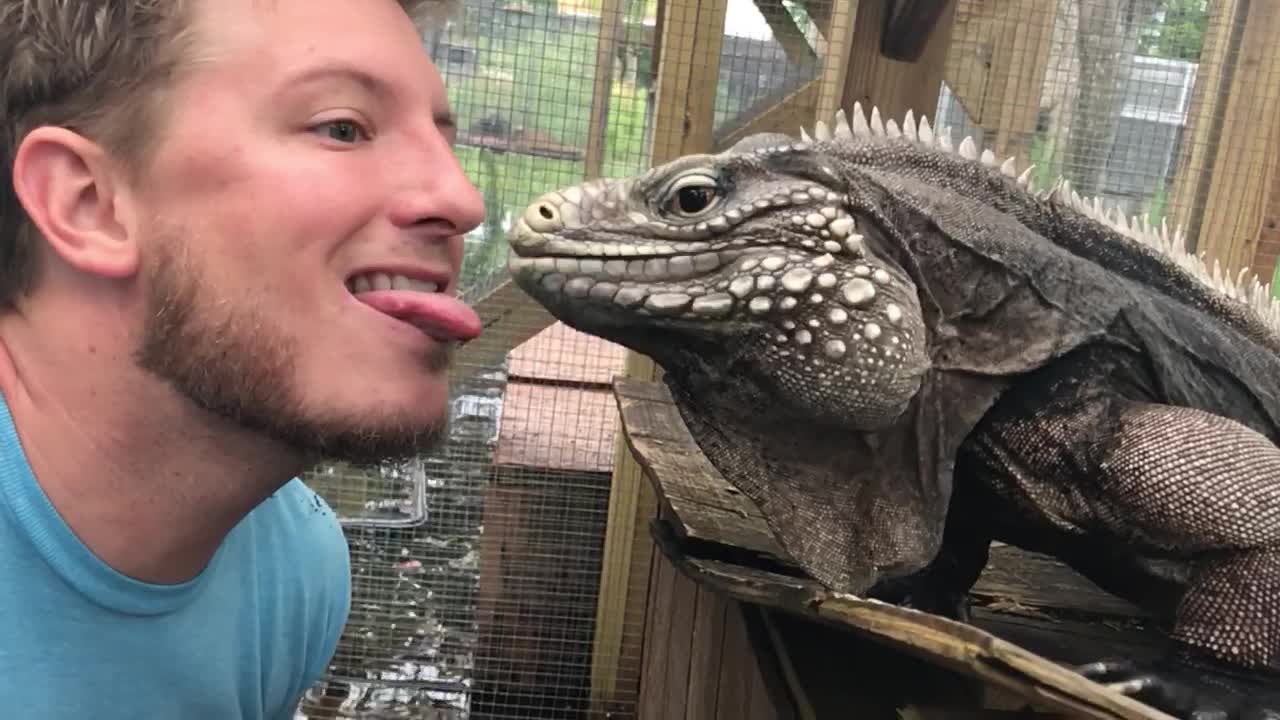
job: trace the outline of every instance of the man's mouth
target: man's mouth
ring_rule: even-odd
[[[434,293],[439,291],[439,283],[433,281],[416,279],[403,275],[378,272],[371,272],[356,275],[348,279],[347,284],[349,290],[354,294],[366,292],[373,290],[406,290],[418,292]]]
[[[481,330],[481,321],[475,311],[450,293],[440,291],[448,283],[381,271],[357,273],[346,280],[346,286],[355,298],[376,311],[411,325],[440,342],[466,342],[478,336]]]

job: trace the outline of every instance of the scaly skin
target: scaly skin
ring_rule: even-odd
[[[568,325],[645,353],[661,365],[682,416],[708,459],[759,506],[782,546],[815,578],[836,590],[887,599],[959,618],[993,539],[1056,555],[1111,591],[1170,619],[1176,653],[1157,667],[1094,665],[1081,669],[1176,715],[1217,708],[1242,719],[1269,703],[1249,682],[1270,688],[1280,661],[1280,312],[1261,285],[1232,283],[1180,248],[1180,238],[1126,220],[1072,194],[1064,183],[1042,192],[966,139],[959,146],[908,114],[901,126],[855,109],[852,125],[839,114],[833,133],[820,123],[813,138],[758,134],[717,155],[686,156],[631,179],[601,180],[547,194],[531,205],[511,233],[511,274],[523,289]],[[1200,673],[1203,666],[1251,672],[1221,687]]]

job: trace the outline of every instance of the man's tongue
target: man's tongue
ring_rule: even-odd
[[[444,341],[469,341],[481,333],[481,321],[475,311],[457,298],[440,293],[433,293],[404,290],[375,290],[357,293],[355,297],[362,302],[383,313],[413,325],[435,338]]]

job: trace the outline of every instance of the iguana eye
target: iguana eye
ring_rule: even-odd
[[[667,213],[687,217],[694,217],[705,212],[714,206],[719,198],[720,190],[716,179],[708,175],[697,174],[684,177],[676,181],[668,191],[662,209]]]

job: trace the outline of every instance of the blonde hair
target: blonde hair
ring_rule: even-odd
[[[25,135],[38,126],[49,125],[70,128],[96,141],[119,158],[130,171],[145,165],[148,142],[162,118],[167,90],[180,70],[189,48],[193,0],[0,0],[0,156],[7,176],[0,192],[0,306],[10,305],[21,294],[29,290],[37,271],[36,231],[17,199],[11,180],[16,151]],[[453,0],[397,0],[418,25],[438,21],[452,10]]]

